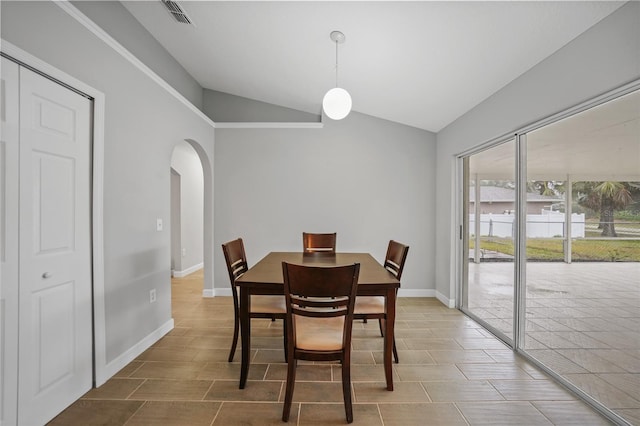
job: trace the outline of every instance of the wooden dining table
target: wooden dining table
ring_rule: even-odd
[[[262,259],[235,281],[240,290],[240,317],[242,356],[239,388],[244,389],[247,381],[249,366],[251,343],[250,334],[250,300],[252,295],[284,295],[284,281],[282,271],[282,262],[313,266],[338,266],[356,263],[360,264],[357,296],[384,296],[387,320],[385,322],[383,356],[387,390],[393,391],[392,353],[394,338],[394,329],[396,306],[396,293],[401,284],[396,278],[368,253],[327,253],[311,254],[299,252],[271,252]]]

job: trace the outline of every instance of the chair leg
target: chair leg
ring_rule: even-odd
[[[287,372],[287,376],[285,398],[284,404],[283,408],[282,421],[288,422],[290,414],[295,381],[297,361],[296,359],[291,359],[288,364]]]
[[[396,364],[399,363],[399,359],[396,344],[395,338],[394,336],[393,343],[393,352],[394,360]],[[384,332],[383,332],[385,325],[384,321],[383,319],[379,319],[379,324],[382,337],[383,335],[384,337]]]
[[[234,318],[234,332],[233,339],[228,359],[228,363],[233,361],[237,345],[239,333],[239,313],[237,308],[236,307]]]
[[[394,336],[393,343],[393,352],[394,360],[396,364],[399,363],[398,353],[397,351],[395,338]]]
[[[285,318],[283,321],[283,334],[284,354],[285,362],[288,362],[288,353],[287,355],[288,347],[288,339],[287,326],[287,322]]]
[[[353,413],[351,397],[351,391],[350,368],[350,361],[346,359],[346,362],[342,362],[342,378],[343,396],[345,408],[346,418],[348,423],[353,423]]]

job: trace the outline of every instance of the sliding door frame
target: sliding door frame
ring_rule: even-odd
[[[455,225],[458,230],[455,244],[456,250],[456,270],[457,284],[456,293],[457,297],[455,307],[480,324],[508,346],[514,348],[514,343],[512,338],[506,335],[471,311],[468,307],[468,265],[469,239],[468,212],[469,187],[468,183],[470,178],[469,165],[469,158],[473,155],[507,143],[517,143],[517,139],[512,133],[482,144],[457,156],[456,167],[456,191],[457,221]],[[475,218],[476,224],[480,218]],[[516,312],[514,310],[514,322]]]
[[[628,94],[640,89],[640,80],[636,80],[577,105],[522,127],[514,132],[500,136],[456,155],[456,181],[455,185],[457,197],[455,203],[457,210],[455,214],[456,220],[457,238],[454,244],[456,248],[456,307],[468,316],[476,321],[519,354],[550,376],[599,412],[609,420],[619,425],[630,425],[611,410],[546,366],[525,351],[526,273],[527,258],[526,253],[526,226],[527,214],[526,210],[527,158],[527,134],[531,132]],[[465,266],[469,255],[468,203],[469,159],[472,155],[514,140],[516,144],[516,154],[514,158],[516,175],[516,212],[514,238],[514,263],[515,269],[514,280],[513,341],[468,309],[468,270]]]
[[[512,347],[517,349],[524,346],[525,328],[526,321],[524,315],[526,311],[525,307],[526,297],[526,272],[527,258],[526,254],[527,202],[526,184],[527,178],[527,153],[526,134],[516,134],[516,152],[515,159],[516,163],[515,167],[516,173],[516,213],[514,235],[514,279],[513,338],[514,343]]]

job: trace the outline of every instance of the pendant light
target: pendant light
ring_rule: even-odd
[[[339,31],[332,31],[330,34],[330,39],[335,42],[336,52],[336,64],[335,68],[336,72],[336,87],[328,91],[323,98],[323,110],[328,117],[334,120],[340,120],[346,117],[350,113],[352,105],[351,95],[344,89],[338,87],[338,44],[341,44],[345,42],[345,35]]]

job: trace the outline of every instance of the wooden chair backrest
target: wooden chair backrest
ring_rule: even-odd
[[[390,272],[400,281],[402,274],[404,267],[409,248],[409,247],[393,240],[390,240],[385,258],[384,267]]]
[[[309,233],[303,232],[303,252],[308,253],[322,252],[327,253],[335,253],[336,249],[336,243],[337,233]]]
[[[324,267],[299,265],[282,262],[285,298],[287,309],[287,329],[289,341],[293,349],[295,345],[295,323],[293,319],[293,315],[321,318],[344,316],[343,348],[350,344],[351,338],[351,332],[360,266],[358,263],[346,266]]]
[[[234,282],[248,270],[248,265],[242,238],[238,238],[238,239],[222,244],[222,247],[229,276],[235,306],[238,307],[238,302],[239,304],[237,293]]]

